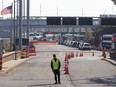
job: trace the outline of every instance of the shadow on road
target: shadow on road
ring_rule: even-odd
[[[40,86],[46,86],[51,87],[51,85],[56,85],[54,84],[36,84],[34,85],[28,85],[28,87]]]
[[[94,84],[92,83],[98,84],[102,84],[106,86],[109,86],[116,87],[116,74],[115,76],[105,77],[93,78],[86,79],[89,80],[90,83],[88,84]]]
[[[84,85],[89,84],[93,84],[97,85],[100,84],[106,87],[109,87],[107,86],[112,87],[116,87],[116,75],[113,76],[103,77],[90,78],[80,79],[73,79],[71,78],[70,80],[74,86],[74,87],[78,87],[76,86],[76,82],[79,84],[83,84]],[[84,82],[83,83],[83,81],[84,81]]]

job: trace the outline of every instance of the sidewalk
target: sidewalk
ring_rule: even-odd
[[[13,70],[17,67],[29,60],[31,58],[25,58],[23,59],[11,60],[7,62],[3,63],[2,67],[3,67],[1,71],[0,72],[0,76],[3,75],[7,74]]]
[[[110,58],[110,55],[107,51],[106,53],[106,58],[105,58],[102,56],[103,57],[102,60],[106,61],[116,66],[116,58]]]
[[[116,66],[116,58],[104,58],[101,60],[103,60],[107,61]]]

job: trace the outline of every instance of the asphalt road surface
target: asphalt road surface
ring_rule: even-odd
[[[91,56],[93,51],[83,51],[83,56],[81,57],[75,57],[70,59],[69,62],[69,74],[67,75],[64,74],[64,61],[65,55],[66,53],[70,53],[72,50],[74,53],[79,52],[77,53],[81,52],[76,49],[60,45],[36,45],[37,55],[31,58],[32,59],[28,61],[19,67],[14,70],[10,73],[4,76],[0,76],[0,87],[116,87],[116,66],[113,65],[105,61],[101,60],[102,59],[101,55],[102,53],[98,51],[94,51],[94,52],[95,56]],[[54,77],[52,71],[50,67],[50,63],[52,58],[52,56],[55,53],[59,59],[60,59],[62,64],[61,71],[61,84],[54,85]]]

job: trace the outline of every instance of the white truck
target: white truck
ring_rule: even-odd
[[[108,49],[110,53],[110,57],[112,58],[116,58],[116,34],[104,34],[101,39],[101,47],[104,49]]]

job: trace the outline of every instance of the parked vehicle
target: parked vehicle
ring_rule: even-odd
[[[104,49],[106,49],[110,50],[110,57],[112,58],[116,58],[116,34],[104,34],[101,39],[101,41],[100,45],[104,51]]]
[[[101,37],[101,41],[100,45],[102,48],[106,48],[109,49],[113,48],[113,42],[112,44],[113,40],[113,35],[111,34],[105,34]]]
[[[79,49],[82,50],[91,50],[91,45],[88,43],[82,43],[81,45],[80,43]]]
[[[77,46],[79,42],[78,41],[74,41],[74,44],[73,42],[72,47],[76,47]]]
[[[72,47],[75,41],[70,41],[69,46]]]

